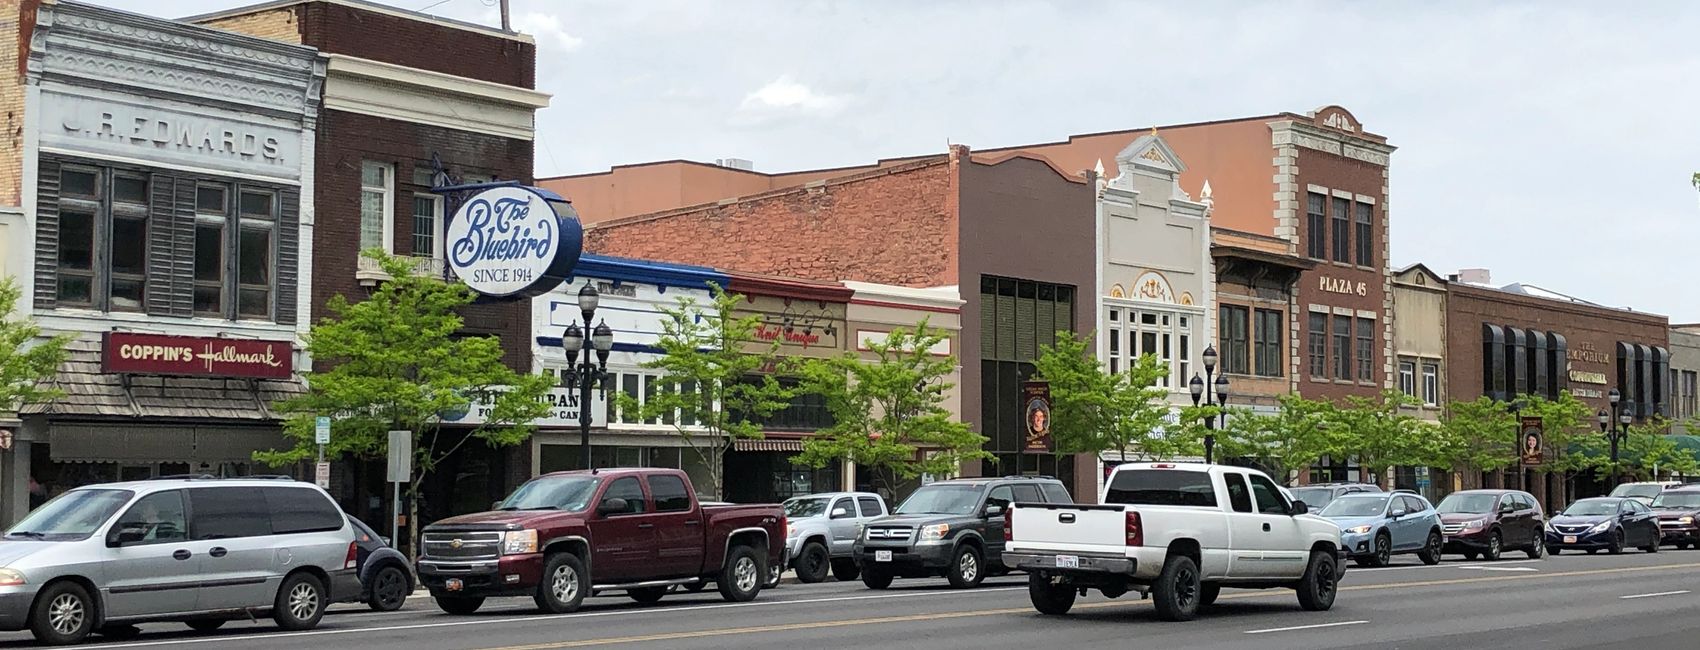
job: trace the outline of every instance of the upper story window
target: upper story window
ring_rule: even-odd
[[[1127,306],[1108,308],[1109,322],[1108,335],[1110,372],[1117,373],[1132,369],[1140,357],[1149,354],[1168,367],[1169,373],[1156,381],[1155,385],[1162,387],[1184,386],[1189,377],[1192,336],[1191,325],[1194,317],[1184,313]],[[1115,326],[1119,323],[1124,324],[1125,329]],[[1125,330],[1125,341],[1121,338]]]
[[[1412,361],[1401,360],[1398,365],[1398,380],[1400,391],[1408,396],[1414,397],[1418,397],[1416,382],[1416,364]]]
[[[1374,229],[1373,222],[1374,208],[1373,204],[1359,202],[1354,204],[1355,214],[1357,264],[1363,266],[1374,266]]]
[[[1332,220],[1333,226],[1332,233],[1332,261],[1347,263],[1351,263],[1350,230],[1350,199],[1335,197],[1333,201]]]
[[[61,305],[80,306],[113,311],[142,311],[146,290],[149,228],[148,181],[144,176],[106,168],[66,166],[59,171],[58,298]]]
[[[1253,371],[1256,375],[1266,377],[1282,377],[1285,363],[1283,356],[1284,340],[1284,312],[1279,310],[1257,309],[1255,313],[1256,317],[1256,324],[1254,336],[1254,350],[1255,360]]]
[[[443,201],[441,196],[420,193],[413,196],[412,222],[412,255],[420,257],[442,258]]]
[[[393,252],[393,202],[392,197],[394,185],[393,169],[391,165],[366,160],[362,163],[361,186],[361,212],[360,249],[382,248],[387,252]]]
[[[1326,234],[1327,224],[1326,208],[1327,198],[1324,194],[1312,192],[1308,194],[1307,221],[1307,251],[1310,258],[1323,259],[1327,257],[1327,238]]]

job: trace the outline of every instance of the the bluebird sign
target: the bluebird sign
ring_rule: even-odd
[[[457,211],[446,232],[446,255],[450,270],[478,294],[496,298],[525,298],[549,292],[568,277],[576,265],[582,250],[582,227],[566,201],[548,190],[515,185],[483,190],[466,200]]]

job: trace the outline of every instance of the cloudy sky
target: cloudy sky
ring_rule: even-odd
[[[1603,303],[1668,314],[1674,322],[1700,322],[1700,294],[1693,262],[1700,253],[1700,195],[1688,180],[1700,166],[1700,2],[1647,2],[1610,10],[1604,2],[1333,2],[996,0],[513,0],[514,25],[538,39],[538,85],[555,99],[539,116],[538,175],[602,171],[612,165],[662,159],[748,158],[763,172],[862,163],[878,158],[943,151],[948,141],[984,148],[1060,139],[1070,134],[1343,106],[1396,145],[1391,179],[1394,265],[1423,261],[1443,274],[1464,267],[1488,267],[1496,283],[1527,282]],[[495,0],[389,0],[396,6],[495,25]],[[102,4],[176,18],[233,6],[242,0],[94,0]]]

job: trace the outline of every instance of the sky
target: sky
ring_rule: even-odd
[[[1393,266],[1422,262],[1443,275],[1464,268],[1489,268],[1494,284],[1529,283],[1603,304],[1669,315],[1673,323],[1700,322],[1700,293],[1693,262],[1700,253],[1700,192],[1689,183],[1700,164],[1700,2],[1316,2],[1069,0],[512,0],[514,26],[537,39],[537,86],[554,98],[538,116],[538,176],[603,171],[614,165],[669,159],[745,158],[766,172],[869,163],[877,158],[942,152],[950,142],[979,149],[1056,140],[1075,134],[1343,106],[1399,149],[1392,156],[1390,213]],[[388,0],[386,4],[491,25],[499,24],[495,0]],[[101,4],[170,18],[250,4],[239,0],[93,0]]]

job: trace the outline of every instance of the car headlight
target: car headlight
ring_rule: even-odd
[[[787,537],[792,538],[797,537],[800,533],[800,528],[793,526],[787,526]]]
[[[1678,523],[1686,525],[1694,523],[1694,517],[1690,516],[1684,516],[1678,519]]]
[[[20,572],[14,569],[0,568],[0,586],[18,586],[26,583],[24,575]]]
[[[949,524],[935,524],[921,527],[920,541],[935,541],[944,539],[947,535],[950,528]]]
[[[1606,521],[1598,524],[1590,529],[1590,532],[1598,533],[1607,531],[1611,525],[1611,521]]]
[[[1464,527],[1466,529],[1478,529],[1483,527],[1486,521],[1481,519],[1465,522]]]
[[[1372,525],[1364,525],[1350,528],[1347,528],[1345,532],[1353,534],[1363,534],[1367,533],[1372,529]]]
[[[502,546],[502,554],[507,555],[534,553],[538,552],[538,538],[537,531],[532,529],[508,531],[504,534]]]
[[[1552,522],[1549,521],[1545,523],[1544,527],[1546,531],[1555,532],[1557,531],[1553,526]]]

